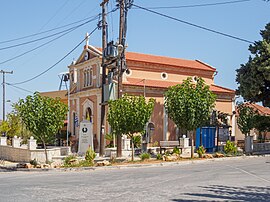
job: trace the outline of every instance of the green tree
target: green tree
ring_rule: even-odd
[[[5,135],[6,134],[8,133],[10,129],[9,125],[7,121],[2,121],[1,125],[0,126],[0,132]]]
[[[196,129],[205,125],[209,122],[209,118],[213,109],[215,102],[216,96],[210,91],[209,86],[205,84],[204,80],[202,78],[198,78],[196,82],[192,82],[192,78],[189,77],[180,84],[175,86],[169,87],[168,91],[165,93],[165,107],[167,112],[169,116],[179,128],[184,129],[189,131],[193,131],[193,135],[191,137],[192,142],[191,149],[191,156],[193,159],[193,141]]]
[[[153,110],[155,100],[151,98],[147,103],[145,97],[141,96],[132,96],[124,95],[123,97],[117,100],[110,100],[109,103],[108,121],[114,133],[120,135],[125,134],[131,139],[132,147],[132,162],[134,159],[134,135],[144,132],[145,126],[149,120]]]
[[[245,136],[249,136],[250,134],[250,130],[254,128],[254,124],[256,113],[253,108],[246,105],[247,104],[242,103],[237,106],[237,110],[239,115],[237,121],[238,126],[240,130]]]
[[[265,26],[265,30],[261,30],[260,34],[261,34],[263,40],[254,42],[253,45],[249,45],[249,50],[253,56],[250,56],[248,62],[245,64],[241,64],[240,68],[236,70],[237,74],[236,77],[236,81],[239,85],[237,90],[237,94],[241,95],[246,101],[255,102],[262,102],[263,106],[270,107],[270,22]]]
[[[18,109],[19,115],[28,130],[32,132],[35,137],[43,144],[45,150],[46,162],[48,162],[47,149],[46,144],[50,143],[55,137],[56,132],[63,127],[66,116],[68,110],[67,106],[63,103],[57,98],[55,99],[47,97],[42,97],[39,93],[35,92],[33,96],[27,96],[25,100],[21,99],[18,104]]]
[[[255,114],[254,121],[254,127],[259,133],[259,139],[263,140],[264,143],[266,138],[266,133],[269,132],[270,132],[270,116],[266,116],[257,114],[256,116]],[[262,132],[264,136],[263,137],[262,139]]]
[[[12,105],[13,109],[8,115],[7,113],[7,119],[0,127],[0,131],[5,133],[8,138],[13,138],[14,136],[21,137],[25,143],[30,136],[31,136],[31,133],[26,129],[21,120],[21,119],[18,114],[18,109],[17,111],[18,104],[16,103]]]

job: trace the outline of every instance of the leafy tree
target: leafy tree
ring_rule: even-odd
[[[1,125],[0,126],[0,132],[4,135],[8,133],[10,129],[9,125],[7,121],[2,121]]]
[[[7,132],[7,136],[10,137],[19,136],[21,135],[22,127],[21,121],[19,116],[16,114],[12,112],[7,115],[7,122],[9,127],[9,131]]]
[[[140,133],[144,133],[145,126],[149,119],[152,113],[155,101],[152,97],[147,104],[145,97],[141,96],[132,96],[124,95],[123,97],[117,100],[110,100],[109,103],[108,121],[112,129],[115,134],[125,134],[131,139],[132,147],[132,162],[134,159],[134,135]]]
[[[238,126],[241,132],[246,136],[250,135],[250,130],[254,128],[254,118],[256,114],[256,113],[253,108],[246,105],[246,104],[243,103],[237,106],[237,110],[239,115],[237,121]]]
[[[270,132],[270,116],[265,116],[257,114],[256,116],[255,114],[254,121],[254,128],[258,130],[259,134],[259,138],[265,142],[266,137],[266,133],[269,132]],[[262,133],[264,134],[263,139],[262,137]]]
[[[209,122],[209,118],[213,109],[216,97],[210,90],[208,84],[207,86],[202,78],[198,78],[195,84],[190,77],[179,84],[175,86],[169,87],[168,91],[165,94],[165,107],[167,111],[169,116],[179,128],[188,130],[189,131],[193,131],[193,135],[191,137],[192,142],[191,149],[191,156],[193,159],[193,142],[194,136],[196,129],[205,125]]]
[[[261,30],[260,34],[261,34],[263,40],[254,42],[253,45],[249,45],[249,50],[253,56],[250,56],[248,62],[245,64],[241,64],[240,68],[236,70],[237,74],[236,77],[236,81],[239,85],[237,90],[237,94],[241,95],[246,101],[255,102],[262,102],[263,106],[270,107],[270,22],[265,26],[265,30]]]
[[[11,138],[15,136],[20,137],[22,138],[25,143],[26,141],[31,135],[30,131],[27,130],[21,120],[21,119],[18,114],[18,109],[17,111],[18,104],[16,103],[12,105],[13,109],[8,115],[7,113],[7,119],[0,127],[0,131],[5,133],[8,138]]]
[[[27,96],[25,100],[21,99],[18,104],[18,109],[19,115],[28,130],[32,132],[35,137],[40,141],[41,141],[43,145],[45,150],[46,162],[48,162],[47,149],[46,144],[50,143],[55,137],[56,132],[63,127],[66,116],[68,110],[67,106],[63,103],[57,98],[55,99],[47,97],[42,97],[39,93],[35,92],[33,96]]]

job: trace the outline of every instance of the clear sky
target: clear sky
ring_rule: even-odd
[[[32,41],[70,28],[81,23],[78,23],[39,35],[10,42],[5,41],[22,37],[60,27],[98,14],[101,10],[100,6],[101,0],[29,0],[25,1],[19,0],[1,1],[0,22],[1,26],[0,41],[0,70],[15,71],[13,75],[6,75],[6,82],[13,83],[24,81],[33,77],[50,67],[76,46],[84,37],[86,32],[91,32],[96,26],[98,19],[83,26],[38,49],[9,62],[5,61],[31,50],[59,36],[59,34],[39,41],[20,46],[14,46],[22,43]],[[219,35],[184,24],[141,10],[132,8],[129,12],[127,42],[129,51],[189,59],[198,59],[209,64],[217,69],[218,73],[214,80],[216,84],[233,89],[237,87],[235,80],[235,71],[241,64],[246,62],[249,56],[248,43]],[[270,4],[261,0],[251,0],[230,4],[222,4],[213,6],[185,7],[170,9],[158,9],[157,11],[185,21],[251,41],[260,40],[261,38],[259,33],[270,20]],[[49,91],[58,90],[60,82],[57,74],[67,71],[67,66],[72,62],[73,58],[77,59],[83,48],[83,44],[65,59],[39,78],[17,86],[30,91]],[[228,2],[228,0],[134,0],[135,4],[145,7],[182,6]],[[108,15],[109,31],[109,39],[117,40],[119,11]],[[30,93],[14,87],[6,86],[6,100],[16,102]],[[97,30],[90,38],[90,44],[101,47],[101,31]],[[112,10],[116,5],[115,0],[111,0],[107,9]],[[0,115],[2,119],[2,87],[0,93],[1,100]],[[7,111],[10,111],[10,103],[7,103]]]

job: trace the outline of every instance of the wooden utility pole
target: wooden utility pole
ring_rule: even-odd
[[[5,84],[6,86],[5,79],[5,74],[13,74],[13,71],[8,72],[10,71],[8,71],[0,70],[0,73],[4,74],[3,75],[3,83],[2,81],[3,89],[3,121],[5,121],[5,101],[6,103],[5,98]]]
[[[107,25],[106,14],[107,16],[106,9],[106,4],[107,4],[109,0],[103,0],[103,2],[99,5],[102,6],[102,53],[103,51],[102,60],[102,92],[101,115],[101,119],[100,138],[100,147],[99,154],[100,156],[104,156],[105,150],[105,112],[106,108],[104,95],[106,80],[106,68],[105,61],[104,52],[107,46]]]
[[[123,68],[125,64],[124,62],[125,54],[125,28],[126,30],[125,23],[125,0],[119,0],[120,15],[119,26],[119,46],[122,46],[123,50],[120,54],[118,64],[118,99],[122,97],[122,74]],[[121,134],[117,134],[117,157],[121,157],[122,155],[122,138]]]

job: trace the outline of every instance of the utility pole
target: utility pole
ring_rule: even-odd
[[[102,8],[102,53],[103,51],[102,60],[102,92],[101,115],[101,119],[100,138],[100,147],[99,154],[100,156],[104,156],[105,144],[104,146],[105,136],[105,110],[106,108],[104,95],[106,80],[106,71],[105,56],[104,52],[107,46],[107,21],[106,17],[107,13],[106,8],[106,4],[107,4],[109,0],[103,0],[103,1],[100,5]]]
[[[3,89],[3,121],[5,121],[5,101],[6,103],[5,98],[5,84],[6,86],[5,79],[5,74],[13,74],[13,71],[8,72],[10,71],[8,71],[0,70],[0,73],[4,74],[3,75],[3,83],[2,81]]]
[[[118,90],[117,88],[118,95],[118,99],[122,97],[122,73],[124,62],[123,60],[125,56],[125,51],[124,53],[125,45],[125,35],[124,37],[125,31],[125,0],[119,0],[120,15],[119,24],[119,48],[121,45],[123,50],[119,58],[118,65]],[[121,135],[117,134],[117,157],[121,157],[122,155],[122,139]]]

